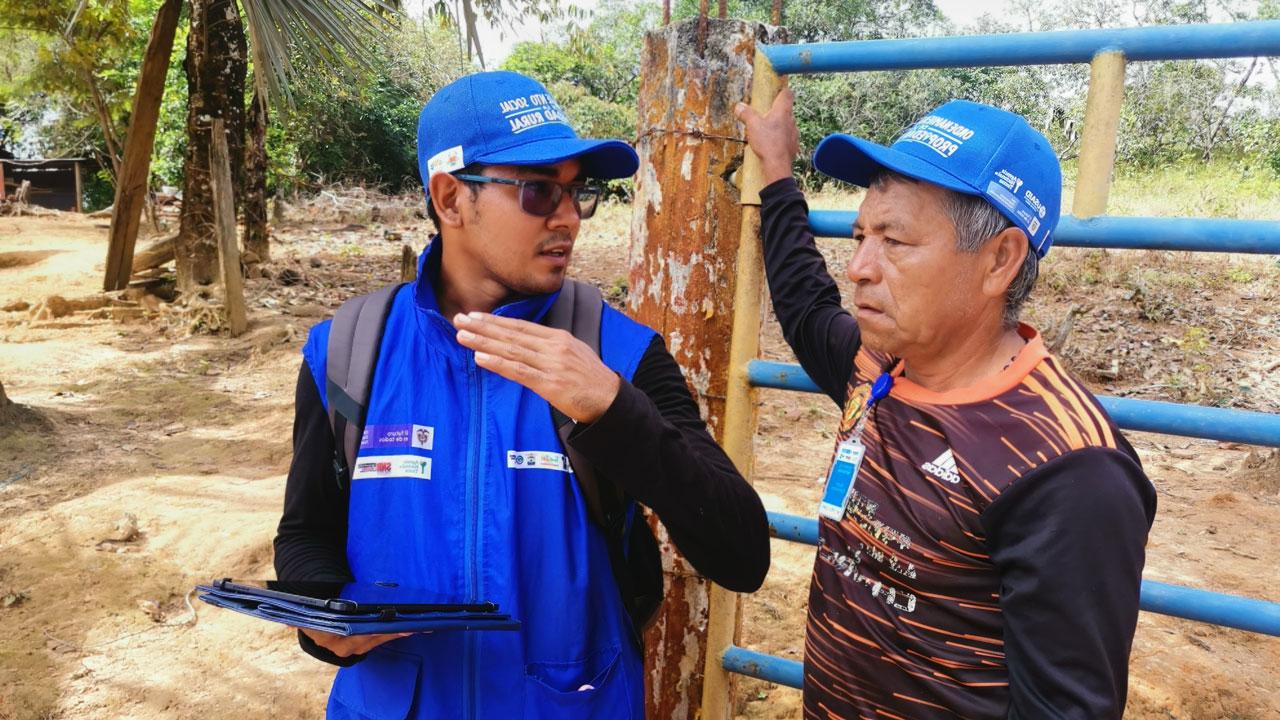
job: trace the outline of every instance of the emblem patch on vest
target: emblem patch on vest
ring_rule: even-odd
[[[512,469],[538,469],[568,472],[570,468],[568,459],[564,454],[546,451],[507,451],[507,468]]]
[[[431,458],[412,455],[389,455],[385,456],[370,456],[358,458],[353,468],[352,481],[382,478],[406,478],[427,480],[431,479]]]
[[[413,424],[390,424],[388,425],[370,425],[364,429],[361,442],[361,449],[376,448],[411,448],[429,450],[433,449],[434,431],[433,426],[428,426]]]

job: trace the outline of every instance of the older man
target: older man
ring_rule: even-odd
[[[809,232],[805,199],[790,175],[798,144],[789,91],[782,94],[766,116],[739,106],[751,147],[761,157],[768,185],[761,194],[764,253],[772,299],[786,338],[809,375],[844,410],[821,504],[820,539],[810,592],[806,635],[804,708],[806,718],[1117,718],[1123,714],[1146,538],[1155,512],[1155,494],[1134,452],[1092,395],[1046,349],[1038,332],[1017,320],[1058,221],[1062,175],[1050,144],[1018,115],[958,99],[933,110],[887,147],[838,133],[823,140],[812,157],[815,169],[868,190],[851,233],[857,246],[846,272],[854,287],[853,312],[846,309]]]

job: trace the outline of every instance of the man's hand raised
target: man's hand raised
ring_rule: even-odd
[[[595,422],[611,406],[619,391],[620,379],[587,345],[567,332],[531,322],[482,313],[457,314],[454,319],[459,344],[476,351],[476,364],[522,385],[536,393],[569,418],[581,423]]]
[[[792,176],[792,165],[800,150],[798,132],[793,113],[794,94],[789,88],[784,88],[777,96],[768,112],[762,115],[745,103],[737,103],[734,114],[745,127],[749,147],[761,159],[764,185]]]

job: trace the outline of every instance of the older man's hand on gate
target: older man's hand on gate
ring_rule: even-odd
[[[619,376],[606,366],[590,347],[564,330],[549,328],[540,324],[483,313],[459,314],[454,319],[459,344],[476,351],[476,364],[522,385],[536,393],[569,418],[582,423],[593,422],[603,415],[617,396],[621,382]]]
[[[768,112],[762,115],[745,103],[737,103],[734,114],[745,127],[748,145],[762,161],[763,180],[766,185],[792,176],[792,165],[800,150],[798,132],[793,113],[794,94],[789,88],[784,88],[777,96]]]

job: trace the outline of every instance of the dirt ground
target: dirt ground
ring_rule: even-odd
[[[212,314],[154,305],[66,308],[45,299],[97,297],[103,273],[107,224],[81,217],[0,218],[0,381],[16,406],[0,411],[0,718],[320,718],[332,670],[298,652],[290,631],[190,602],[189,588],[216,575],[270,577],[271,546],[290,455],[293,388],[305,332],[343,299],[396,278],[401,243],[423,244],[426,224],[409,213],[347,214],[336,198],[330,210],[311,206],[307,217],[276,226],[269,276],[247,279],[250,332],[235,340],[216,333]],[[1071,365],[1098,391],[1280,412],[1280,267],[1274,259],[1062,250],[1052,253],[1030,314]],[[1131,436],[1160,492],[1160,508],[1149,546],[1147,578],[1280,601],[1280,548],[1268,537],[1280,524],[1280,452],[1231,444],[1140,434]],[[1280,717],[1280,639],[1143,613],[1133,649],[1129,718],[1253,720]],[[820,397],[767,391],[762,396],[756,484],[769,508],[810,516],[836,416],[836,409]],[[746,599],[742,644],[799,660],[812,548],[778,541],[767,586]],[[575,271],[619,297],[625,290],[628,207],[608,206],[585,229],[574,258]],[[746,679],[738,692],[741,718],[799,718],[799,692]],[[790,360],[774,323],[766,327],[765,357]],[[848,244],[823,242],[833,268],[841,268]]]

